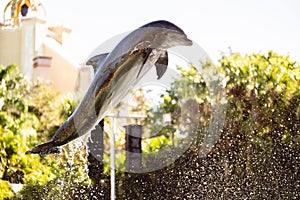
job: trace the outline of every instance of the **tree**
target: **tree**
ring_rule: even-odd
[[[31,82],[18,73],[18,67],[15,65],[10,65],[6,67],[0,66],[0,156],[0,172],[1,188],[0,197],[4,198],[11,197],[15,195],[10,184],[43,184],[52,179],[60,174],[59,163],[52,157],[45,158],[35,155],[25,155],[25,152],[35,145],[48,140],[63,121],[62,113],[69,113],[72,106],[71,100],[66,100],[62,105],[62,96],[56,91],[45,85]]]
[[[248,180],[248,184],[252,185],[253,194],[261,197],[268,194],[268,190],[272,190],[272,193],[284,198],[295,195],[295,185],[300,178],[294,175],[299,167],[299,149],[300,135],[299,131],[300,117],[300,93],[299,89],[300,85],[300,68],[299,64],[289,58],[289,56],[281,56],[271,51],[266,54],[255,54],[242,56],[236,52],[228,56],[224,55],[221,61],[221,67],[225,69],[227,98],[228,104],[224,133],[218,147],[224,157],[228,167],[228,178],[232,175],[243,177]],[[264,182],[264,189],[258,190],[254,183],[258,181]]]
[[[198,136],[189,150],[171,165],[165,168],[152,173],[131,175],[129,181],[125,182],[126,188],[135,188],[124,192],[122,197],[131,199],[143,197],[149,199],[157,198],[174,199],[186,198],[191,199],[243,199],[249,198],[258,199],[291,199],[300,197],[299,189],[300,177],[299,171],[300,165],[300,125],[300,65],[288,56],[283,56],[271,51],[266,54],[258,53],[243,56],[237,53],[224,54],[216,70],[224,80],[217,81],[213,84],[224,83],[226,109],[225,113],[226,117],[222,127],[218,130],[220,137],[218,141],[205,156],[199,154],[201,150],[203,129],[198,131]],[[197,100],[200,107],[202,101],[206,104],[200,108],[201,117],[197,119],[204,126],[210,123],[214,116],[210,108],[211,103],[205,85],[199,85],[197,76],[204,76],[199,71],[194,73],[191,66],[190,70],[183,70],[182,75],[173,85],[164,97],[164,101],[160,106],[171,113],[177,110],[178,95],[182,95],[179,85],[186,83],[196,89],[195,97],[203,97]],[[204,68],[209,67],[210,63],[205,63]],[[204,110],[209,110],[206,117]]]
[[[187,151],[173,163],[159,170],[148,173],[123,175],[120,171],[116,177],[118,187],[117,198],[122,199],[136,199],[140,198],[153,199],[244,199],[248,198],[259,199],[300,199],[300,157],[300,65],[288,56],[283,56],[271,51],[265,54],[259,53],[244,55],[237,53],[224,54],[215,70],[210,71],[211,62],[203,63],[203,71],[198,71],[195,67],[179,68],[181,75],[161,97],[163,101],[156,110],[148,109],[146,113],[148,117],[142,124],[149,127],[151,135],[157,135],[156,125],[159,125],[161,113],[172,113],[172,123],[164,129],[160,136],[166,138],[161,141],[154,140],[145,147],[145,153],[157,150],[170,141],[168,137],[170,132],[178,130],[177,124],[184,123],[181,116],[186,114],[187,122],[199,122],[194,141]],[[16,180],[23,176],[39,177],[39,172],[30,169],[24,170],[23,166],[15,166],[10,164],[16,159],[20,159],[18,152],[22,152],[21,145],[17,146],[25,139],[31,143],[37,142],[33,133],[30,137],[31,141],[26,138],[19,138],[18,132],[22,131],[26,127],[31,127],[37,135],[39,128],[43,124],[36,105],[30,104],[35,109],[29,108],[22,95],[16,99],[13,93],[1,98],[0,105],[4,109],[0,116],[1,132],[0,143],[2,151],[0,155],[2,170],[7,166],[11,169],[17,169],[10,176]],[[102,198],[108,197],[109,187],[107,177],[101,181],[101,185],[91,185],[85,178],[80,161],[80,154],[74,153],[74,162],[67,162],[63,168],[61,164],[51,166],[51,175],[56,173],[56,177],[44,184],[35,182],[24,189],[21,197],[28,198],[34,193],[36,198],[60,198],[71,199],[75,197],[84,199],[97,197]],[[222,110],[224,121],[213,129],[219,138],[216,143],[205,155],[199,154],[203,149],[205,134],[211,134],[210,126],[214,119],[221,116],[215,116],[214,104],[216,99],[222,99],[221,104],[225,104],[226,110]],[[8,182],[3,180],[4,174],[0,174],[2,179],[0,183],[1,192],[8,197],[13,195]],[[183,105],[180,99],[186,99],[187,105],[199,111],[200,115],[194,114],[192,108],[190,113],[184,113]],[[6,91],[7,83],[5,73],[0,70],[0,77],[6,82],[1,84],[1,94]],[[224,79],[215,79],[209,83],[205,77],[207,71],[212,76],[217,75]],[[50,160],[40,159],[41,166],[49,165]],[[24,115],[29,119],[37,122],[22,121]],[[73,104],[69,103],[63,108],[74,108]],[[224,86],[223,93],[219,93],[220,86]],[[71,109],[62,113],[71,113]],[[190,88],[185,91],[182,86]],[[10,95],[15,98],[7,100]],[[59,187],[61,182],[64,191]],[[71,174],[70,165],[74,170]],[[33,124],[40,124],[36,128]],[[58,166],[63,170],[57,170]]]

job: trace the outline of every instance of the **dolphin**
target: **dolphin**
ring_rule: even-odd
[[[181,28],[170,22],[163,20],[159,20],[144,25],[133,31],[121,40],[110,53],[103,54],[95,56],[89,59],[86,64],[93,66],[95,75],[85,94],[77,107],[73,113],[62,125],[56,132],[50,141],[37,146],[25,153],[28,154],[45,154],[60,153],[59,147],[66,144],[75,139],[91,131],[99,121],[103,119],[110,110],[119,104],[122,99],[138,82],[148,71],[152,66],[156,66],[157,78],[160,79],[167,69],[168,61],[168,56],[167,49],[176,46],[190,46],[193,44]]]

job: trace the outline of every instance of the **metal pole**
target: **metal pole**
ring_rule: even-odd
[[[110,173],[111,177],[110,176],[111,182],[111,200],[115,200],[115,135],[116,127],[115,118],[113,115],[112,120],[112,132],[110,138],[110,165],[111,169]]]
[[[116,119],[119,118],[145,118],[148,116],[144,115],[135,115],[121,116],[118,114],[109,114],[105,117],[111,117],[112,121],[112,132],[110,138],[110,165],[111,169],[110,172],[111,178],[110,176],[111,184],[111,200],[115,200],[116,196],[115,195],[115,141],[116,123]]]

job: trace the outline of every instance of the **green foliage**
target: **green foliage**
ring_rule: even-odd
[[[146,120],[142,123],[150,130],[149,138],[143,140],[143,154],[154,152],[165,145],[171,145],[171,135],[178,130],[180,124],[199,123],[196,140],[185,153],[171,165],[157,171],[145,174],[129,174],[117,172],[117,199],[155,199],[159,196],[165,199],[180,199],[184,198],[195,199],[245,199],[250,197],[254,199],[299,199],[300,139],[300,65],[286,56],[279,55],[271,51],[266,54],[257,53],[243,56],[237,53],[233,53],[223,56],[216,71],[210,71],[210,62],[203,63],[203,74],[194,67],[184,68],[178,67],[181,74],[174,82],[169,90],[162,97],[162,104],[155,110],[148,109]],[[81,151],[75,152],[71,156],[63,155],[62,160],[49,156],[45,159],[38,156],[23,156],[28,147],[40,142],[37,137],[41,134],[48,135],[42,139],[46,140],[50,132],[72,113],[76,105],[70,98],[65,99],[61,111],[57,113],[60,104],[52,103],[57,97],[55,93],[51,94],[46,98],[42,93],[46,90],[37,85],[36,93],[32,92],[32,87],[24,78],[14,75],[14,66],[0,69],[1,84],[0,91],[0,160],[0,195],[7,198],[14,196],[11,185],[12,182],[22,182],[26,185],[15,199],[54,199],[58,198],[71,199],[90,199],[95,193],[100,200],[105,192],[107,198],[109,189],[107,176],[99,185],[92,186],[83,168],[85,161]],[[204,130],[217,117],[213,108],[216,98],[225,100],[221,103],[226,103],[225,120],[216,130],[220,136],[218,141],[205,156],[200,154]],[[167,125],[161,124],[163,113],[171,113],[171,123]],[[206,75],[214,76],[216,73],[225,80],[214,80],[208,84]],[[124,164],[125,155],[123,153],[117,161],[118,167]],[[219,84],[223,84],[225,93],[218,93]],[[192,110],[199,110],[200,115],[195,114]],[[192,108],[185,113],[185,106]],[[109,159],[105,154],[105,161]]]
[[[220,76],[225,78],[221,82],[225,87],[224,100],[227,104],[225,121],[222,127],[216,131],[220,133],[219,141],[204,157],[201,153],[201,143],[194,143],[186,153],[172,165],[152,173],[137,175],[129,175],[129,181],[124,180],[124,189],[122,198],[129,199],[141,198],[152,199],[158,195],[162,198],[169,199],[179,199],[183,198],[194,199],[244,199],[248,198],[259,199],[288,199],[299,198],[300,138],[300,65],[286,56],[279,55],[271,51],[266,54],[261,53],[242,56],[238,52],[223,56],[217,69],[222,69]],[[194,92],[195,97],[200,97],[197,103],[206,102],[206,109],[200,108],[201,117],[204,110],[208,110],[212,103],[210,95],[203,86],[196,89],[199,84],[193,85],[195,74],[191,71],[182,71],[183,78],[173,85],[192,86],[193,90],[183,92]],[[164,97],[163,107],[166,112],[176,112],[180,92],[179,87],[173,87]],[[212,121],[215,114],[208,111],[200,124],[206,124]],[[217,80],[211,84],[221,84]],[[135,188],[130,191],[125,188]],[[157,139],[153,144],[157,145]]]
[[[171,143],[171,139],[163,135],[161,136],[160,136],[148,139],[144,139],[143,142],[143,146],[146,146],[143,149],[143,153],[148,154],[146,153],[154,152],[158,150],[164,146],[165,145],[170,145]]]
[[[0,126],[0,177],[1,183],[0,198],[5,198],[15,196],[12,190],[11,183],[28,185],[33,184],[44,184],[48,181],[56,177],[62,172],[57,163],[54,159],[50,157],[46,159],[36,155],[25,155],[25,152],[35,145],[48,140],[53,134],[57,128],[63,121],[61,113],[71,111],[58,111],[63,108],[68,107],[68,103],[73,103],[70,98],[65,102],[60,101],[62,98],[58,92],[42,84],[38,84],[32,83],[24,77],[18,73],[18,67],[14,65],[4,67],[0,66]],[[64,106],[60,104],[65,103]]]
[[[177,66],[180,74],[172,83],[170,89],[166,90],[164,94],[161,95],[162,101],[161,105],[155,109],[147,109],[147,117],[144,122],[145,129],[151,133],[145,133],[151,137],[144,142],[144,151],[148,152],[154,151],[160,148],[164,145],[173,143],[171,142],[172,136],[175,141],[179,139],[174,137],[174,133],[180,131],[182,127],[180,126],[184,126],[185,131],[195,131],[193,127],[198,127],[198,131],[201,131],[210,118],[211,106],[211,92],[208,87],[201,74],[201,72],[191,65],[187,68]],[[164,114],[170,114],[171,118],[171,124],[166,124],[162,123]],[[198,115],[199,111],[202,115]]]
[[[73,96],[69,95],[68,94],[65,98],[64,97],[62,102],[61,102],[59,110],[60,110],[59,114],[61,118],[62,117],[65,120],[73,113],[77,106],[79,102],[73,99]]]
[[[78,150],[74,151],[68,150],[69,154],[65,154],[54,156],[55,160],[52,164],[51,172],[56,175],[52,177],[53,178],[48,177],[47,181],[42,183],[43,182],[34,181],[28,182],[24,188],[20,191],[14,199],[51,199],[74,199],[79,193],[83,197],[88,187],[91,183],[84,168],[85,164],[85,159],[82,158],[82,153]],[[50,155],[47,159],[51,159]]]
[[[225,56],[221,62],[222,67],[226,68],[227,86],[226,85],[229,107],[227,114],[227,119],[233,119],[230,123],[230,127],[234,127],[241,126],[243,131],[233,132],[234,128],[230,128],[231,135],[242,134],[246,141],[264,148],[275,143],[282,144],[286,142],[291,142],[290,140],[299,134],[298,129],[295,125],[299,123],[299,99],[300,71],[299,64],[293,61],[287,56],[281,56],[271,51],[267,55],[261,54],[248,55],[243,57],[239,54],[234,54],[229,56]]]
[[[265,187],[272,188],[277,192],[283,194],[282,190],[290,191],[295,189],[290,184],[296,184],[295,179],[285,179],[288,176],[292,177],[299,166],[298,158],[299,154],[300,136],[300,117],[299,113],[300,107],[300,65],[286,56],[282,56],[271,51],[266,54],[255,54],[242,56],[237,53],[233,53],[227,56],[224,55],[220,63],[225,70],[227,99],[228,105],[225,123],[222,136],[214,151],[221,155],[223,162],[227,163],[226,168],[227,177],[235,175],[244,178],[249,181],[249,184],[264,178]],[[290,183],[283,185],[279,183],[285,181]],[[284,195],[291,195],[294,193],[288,192]],[[257,190],[254,185],[253,190]],[[288,164],[289,169],[285,168]],[[270,171],[274,173],[270,175]]]
[[[11,184],[7,181],[5,181],[1,179],[0,180],[0,188],[1,194],[0,192],[1,196],[0,197],[3,199],[7,199],[13,197],[15,195],[12,189],[12,188]]]

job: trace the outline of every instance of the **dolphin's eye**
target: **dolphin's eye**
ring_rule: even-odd
[[[152,50],[149,46],[148,48],[145,49],[145,51],[143,51],[143,55],[142,55],[144,59],[148,59],[147,58]]]

